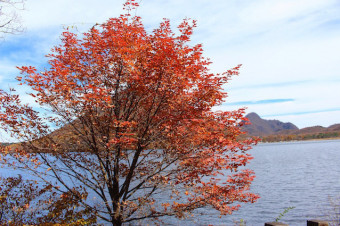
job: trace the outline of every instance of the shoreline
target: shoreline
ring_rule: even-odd
[[[262,143],[260,144],[273,143],[282,143],[297,142],[312,141],[325,141],[330,140],[328,141],[335,140],[340,140],[340,137],[334,137],[332,138],[327,138],[313,139],[297,140],[290,140],[274,141],[271,142],[269,141],[261,142],[263,141],[258,142],[259,144]]]

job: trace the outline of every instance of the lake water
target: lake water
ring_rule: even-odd
[[[329,141],[313,141],[259,144],[249,152],[255,157],[247,167],[255,171],[256,177],[252,185],[251,191],[258,193],[261,197],[255,204],[243,204],[240,210],[231,215],[219,218],[218,212],[208,209],[201,211],[201,215],[193,220],[186,220],[184,224],[217,225],[233,225],[234,221],[243,219],[247,225],[263,226],[265,222],[272,222],[288,207],[295,207],[282,217],[280,221],[288,224],[292,226],[306,225],[306,219],[322,218],[329,210],[329,197],[340,196],[340,140],[331,140]],[[181,221],[172,221],[176,225],[180,225]]]
[[[340,140],[333,140],[329,141],[313,141],[260,144],[255,147],[249,152],[255,157],[247,167],[255,171],[256,177],[252,185],[251,192],[258,193],[261,197],[255,204],[243,204],[240,210],[231,215],[219,217],[219,213],[211,209],[201,209],[194,219],[189,219],[182,221],[172,218],[164,219],[164,222],[170,225],[234,225],[234,221],[244,220],[247,226],[254,225],[264,225],[265,222],[275,221],[276,217],[288,207],[296,207],[283,216],[280,221],[288,224],[292,226],[306,225],[306,219],[320,218],[328,212],[329,204],[329,197],[340,196]],[[0,176],[12,176],[14,172],[3,169],[0,169]],[[140,223],[144,225],[145,221]]]

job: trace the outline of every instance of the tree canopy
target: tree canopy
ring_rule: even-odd
[[[77,205],[78,210],[94,215],[101,221],[110,222],[115,225],[147,218],[154,220],[160,219],[164,216],[187,217],[196,209],[210,207],[220,211],[221,215],[229,214],[238,209],[241,202],[255,202],[258,196],[248,191],[254,176],[251,170],[241,169],[252,158],[247,152],[257,140],[240,138],[242,125],[247,121],[244,117],[244,109],[233,111],[212,111],[213,107],[221,104],[227,96],[222,87],[232,76],[238,74],[239,66],[220,74],[211,73],[208,68],[211,62],[203,56],[202,44],[191,46],[189,41],[197,22],[187,19],[178,26],[179,34],[172,32],[169,19],[162,21],[157,29],[150,33],[146,32],[140,17],[132,17],[128,13],[94,26],[81,36],[66,29],[61,38],[61,44],[53,48],[48,57],[49,68],[40,71],[31,66],[18,67],[22,74],[17,79],[33,89],[31,95],[41,107],[46,108],[44,114],[21,102],[20,97],[12,92],[1,91],[0,121],[3,128],[22,143],[6,147],[1,147],[3,164],[27,170],[45,183],[50,184],[60,197],[67,193]],[[128,12],[139,5],[131,0],[124,4]]]

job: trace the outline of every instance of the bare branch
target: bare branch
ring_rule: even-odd
[[[18,34],[24,31],[24,27],[22,25],[21,19],[17,12],[24,9],[24,6],[25,0],[0,0],[0,37],[3,37],[4,34]]]

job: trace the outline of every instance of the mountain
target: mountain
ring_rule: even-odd
[[[292,140],[300,140],[319,139],[340,138],[340,124],[335,124],[328,127],[316,126],[308,127],[300,129],[292,123],[288,122],[285,123],[278,120],[267,120],[263,119],[255,113],[250,113],[246,116],[252,124],[244,126],[244,131],[248,132],[248,135],[253,136],[258,136],[262,138],[262,141],[267,142],[287,141]]]
[[[334,133],[340,132],[340,124],[335,124],[328,127],[316,126],[308,127],[298,130],[299,131],[290,132],[290,134],[297,134],[295,135],[304,134],[308,134],[325,133]]]
[[[291,132],[299,130],[298,127],[293,124],[289,122],[285,123],[278,120],[267,120],[263,119],[258,115],[255,113],[249,113],[249,114],[245,116],[248,118],[251,123],[251,125],[245,125],[244,130],[248,132],[249,135],[254,136],[264,136],[274,134]]]

